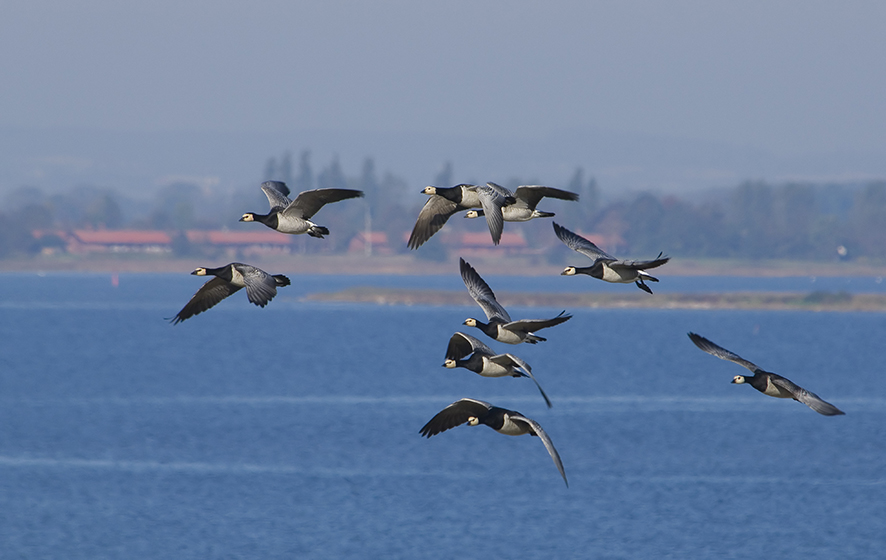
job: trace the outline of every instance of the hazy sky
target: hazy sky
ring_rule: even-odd
[[[148,2],[0,0],[0,127],[84,127],[115,131],[286,131],[311,129],[454,134],[531,138],[582,128],[727,143],[787,155],[814,152],[861,152],[886,155],[886,1],[615,1],[509,2],[467,1],[269,2],[152,0]]]

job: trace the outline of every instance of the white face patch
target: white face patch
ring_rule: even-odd
[[[475,426],[479,424],[479,419],[476,417],[469,417],[468,420],[468,424],[472,426]]]
[[[436,188],[432,186],[428,186],[422,191],[426,194],[431,195],[436,194]]]
[[[194,272],[195,275],[201,276],[206,275],[206,271],[205,268],[197,268]]]
[[[456,361],[452,359],[446,359],[444,363],[444,367],[452,369],[457,367],[456,365]]]
[[[738,375],[733,378],[733,383],[738,384],[742,384],[746,382],[746,380],[744,376]]]
[[[561,275],[575,275],[576,271],[575,267],[569,267],[565,268]]]
[[[240,221],[250,222],[255,220],[251,213],[247,213],[242,216]]]
[[[477,325],[477,324],[476,320],[472,318],[467,318],[464,323],[465,325],[473,327]]]
[[[476,211],[472,210],[470,211],[468,211],[465,216],[467,218],[477,218],[479,215]]]

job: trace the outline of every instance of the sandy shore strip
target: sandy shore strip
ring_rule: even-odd
[[[753,292],[654,294],[567,293],[497,292],[498,300],[505,306],[547,307],[567,309],[578,308],[604,308],[608,309],[631,308],[662,309],[735,310],[855,311],[886,312],[886,294],[851,294],[844,292]],[[334,292],[315,293],[305,297],[306,301],[362,303],[385,305],[475,306],[474,302],[467,293],[460,291],[418,290],[360,287]]]

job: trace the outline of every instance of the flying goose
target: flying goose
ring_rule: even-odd
[[[499,244],[503,228],[502,206],[516,202],[512,195],[491,182],[486,185],[461,184],[448,188],[429,186],[421,191],[430,196],[420,212],[408,242],[409,249],[417,249],[439,231],[450,217],[458,211],[473,208],[482,208],[486,217],[488,227],[494,244]]]
[[[497,407],[483,401],[469,398],[463,398],[449,405],[437,414],[420,430],[420,434],[428,438],[432,436],[465,423],[473,426],[484,424],[502,434],[515,436],[527,434],[539,437],[543,443],[568,487],[568,482],[560,457],[548,435],[536,421],[526,417],[518,412]]]
[[[270,204],[270,210],[268,214],[263,215],[252,212],[245,213],[238,221],[247,222],[257,221],[276,231],[289,234],[301,234],[306,233],[312,237],[321,238],[329,234],[329,230],[325,227],[316,224],[310,220],[324,205],[352,198],[363,197],[364,193],[360,190],[329,188],[310,190],[302,192],[293,200],[289,199],[290,190],[283,182],[275,181],[267,181],[260,185]]]
[[[444,367],[451,368],[462,367],[485,377],[502,377],[506,376],[519,377],[528,377],[534,382],[549,408],[553,405],[533,375],[530,366],[521,359],[509,353],[497,354],[487,345],[474,337],[461,332],[457,332],[452,335],[447,349]]]
[[[736,375],[731,383],[740,384],[747,383],[759,391],[767,395],[778,398],[791,398],[805,404],[818,413],[829,416],[846,414],[816,395],[781,376],[767,371],[697,334],[689,332],[688,336],[696,346],[705,352],[719,358],[733,362],[744,367],[753,372],[753,376]]]
[[[525,185],[518,187],[513,195],[516,201],[503,207],[502,212],[503,220],[507,222],[519,222],[528,221],[535,218],[554,217],[554,213],[535,210],[542,197],[546,197],[572,201],[576,201],[580,198],[577,193],[539,185]],[[470,210],[465,214],[465,218],[476,218],[484,215],[484,210]],[[504,187],[499,187],[508,193]]]
[[[200,276],[215,276],[201,287],[175,317],[171,320],[172,324],[176,324],[209,309],[227,297],[245,287],[249,301],[258,306],[263,307],[275,297],[277,292],[276,288],[290,285],[290,281],[285,275],[271,275],[257,267],[240,263],[231,263],[221,268],[198,268],[190,274]]]
[[[652,295],[652,290],[646,285],[644,281],[658,282],[659,280],[645,272],[645,269],[654,268],[669,262],[669,257],[662,257],[661,252],[656,259],[644,261],[633,261],[619,260],[603,251],[593,243],[554,222],[553,227],[558,238],[571,249],[586,256],[592,260],[593,264],[588,267],[567,266],[560,275],[585,274],[610,283],[629,283],[633,282],[641,289]]]
[[[572,315],[566,315],[564,311],[554,318],[543,320],[525,320],[512,321],[508,313],[497,301],[491,289],[470,264],[460,257],[460,269],[462,278],[471,296],[478,304],[484,312],[489,322],[484,323],[474,318],[467,318],[463,324],[469,326],[478,328],[488,336],[500,342],[510,344],[529,343],[533,344],[547,339],[534,334],[534,331],[560,324],[570,319]]]

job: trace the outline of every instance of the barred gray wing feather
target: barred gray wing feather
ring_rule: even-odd
[[[623,269],[632,270],[647,270],[661,266],[669,261],[669,257],[661,257],[661,256],[655,259],[642,261],[637,260],[633,261],[618,261],[607,264],[613,270]]]
[[[240,287],[234,285],[220,278],[215,277],[204,284],[192,297],[189,301],[172,320],[172,324],[176,324],[209,309],[232,294],[238,291]]]
[[[502,327],[508,330],[519,332],[534,332],[546,328],[560,324],[573,317],[562,312],[559,316],[549,319],[523,319],[506,323]]]
[[[290,192],[288,187],[283,182],[275,181],[267,181],[262,183],[261,188],[268,199],[272,211],[280,211],[291,205],[291,201],[288,196]]]
[[[524,369],[527,373],[531,373],[531,366],[520,358],[510,353],[504,353],[506,354],[490,355],[488,360],[503,366],[511,366]]]
[[[475,187],[478,193],[480,202],[487,222],[487,225],[495,245],[499,244],[503,230],[504,222],[502,211],[502,207],[505,203],[508,195],[503,195],[498,186],[493,187],[488,185],[495,185],[493,184],[488,184],[485,186],[479,186]]]
[[[534,383],[545,401],[548,408],[552,408],[552,403],[540,384],[532,373],[531,368],[528,364],[518,357],[508,353],[490,357],[489,360],[506,367],[511,366],[522,368],[525,372],[525,376],[531,379]]]
[[[460,257],[460,270],[463,281],[471,296],[478,304],[484,312],[488,320],[496,318],[509,323],[511,319],[507,312],[497,301],[494,294],[488,284],[484,281],[470,264]]]
[[[590,241],[565,228],[554,222],[553,227],[558,238],[571,249],[579,253],[584,255],[594,261],[600,260],[613,261],[617,260]]]
[[[579,200],[579,195],[573,192],[539,185],[525,185],[517,187],[515,195],[520,205],[521,201],[525,206],[531,209],[535,208],[542,198],[548,197],[563,200],[575,201]]]
[[[523,422],[540,438],[552,459],[565,482],[568,488],[568,481],[566,477],[564,468],[560,457],[550,438],[540,425],[535,421],[521,415],[511,414],[509,418],[513,421]]]
[[[688,336],[697,347],[705,352],[721,359],[733,362],[746,368],[752,372],[763,371],[755,364],[742,358],[736,354],[728,350],[697,334],[689,332]]]
[[[426,242],[438,231],[442,228],[450,217],[459,209],[459,205],[439,195],[431,195],[424,205],[420,212],[408,242],[409,249],[416,249]]]
[[[833,405],[825,401],[815,394],[797,385],[791,381],[781,376],[771,376],[770,381],[774,384],[786,390],[792,394],[796,400],[808,406],[815,411],[821,414],[829,416],[846,414]]]
[[[489,188],[495,191],[497,194],[506,199],[509,198],[515,198],[515,195],[510,190],[503,186],[497,184],[493,182],[487,182],[486,185]]]
[[[352,198],[364,197],[364,193],[359,190],[347,189],[328,188],[324,189],[317,189],[301,192],[284,211],[284,215],[293,216],[304,219],[309,219],[321,209],[324,205]]]
[[[275,297],[277,293],[276,287],[278,282],[269,274],[262,270],[248,265],[237,268],[243,276],[248,299],[252,303],[258,306],[263,307]]]

